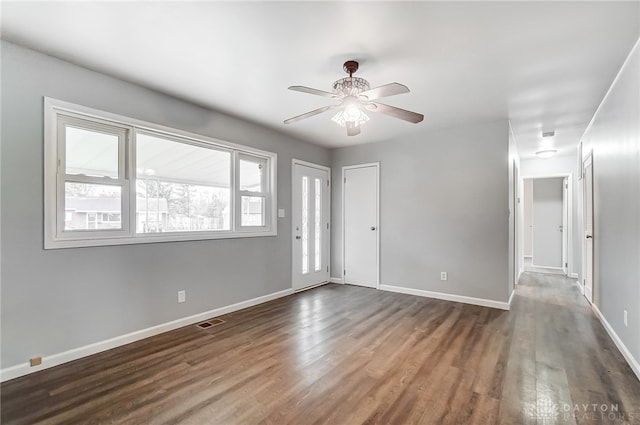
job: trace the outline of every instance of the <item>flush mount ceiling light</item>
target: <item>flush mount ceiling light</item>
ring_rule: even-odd
[[[557,152],[557,150],[555,149],[544,149],[546,150],[537,151],[536,154],[539,158],[544,159],[550,158],[550,157],[554,156]]]
[[[338,80],[333,83],[332,92],[323,91],[303,86],[290,86],[290,90],[302,92],[339,100],[339,104],[326,106],[289,119],[284,121],[286,125],[330,110],[339,109],[332,119],[337,124],[347,129],[347,136],[353,136],[360,134],[360,126],[371,119],[364,111],[378,112],[413,123],[417,123],[423,121],[424,115],[373,101],[379,98],[410,92],[407,87],[398,83],[392,83],[371,89],[367,80],[357,77],[353,77],[359,66],[358,62],[352,60],[344,63],[343,68],[350,76]]]

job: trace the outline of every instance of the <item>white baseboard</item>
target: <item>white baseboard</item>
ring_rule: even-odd
[[[582,283],[578,280],[575,281],[575,282],[579,289],[582,295],[586,294],[585,293],[585,289]]]
[[[294,289],[293,291],[294,293],[298,293],[313,289],[323,286],[329,283],[329,281],[325,281],[320,283],[315,284],[299,289]]]
[[[331,283],[334,283],[343,284],[343,279],[341,278],[335,277],[331,277],[330,280]]]
[[[578,273],[570,273],[569,276],[571,278],[575,278],[576,280],[579,276]]]
[[[0,370],[0,382],[2,382],[55,366],[133,342],[182,327],[198,323],[204,320],[250,307],[293,294],[292,288],[284,290],[208,311],[162,324],[154,326],[109,339],[73,349],[60,353],[42,357],[42,365],[31,367],[28,362],[16,365]]]
[[[385,285],[379,285],[379,289],[387,291],[432,298],[463,303],[495,308],[505,310],[509,310],[509,303],[471,297],[422,290],[397,286]]]
[[[629,351],[617,334],[600,311],[595,304],[592,304],[592,309],[603,325],[605,329],[634,372],[639,381],[640,379],[640,363],[633,356]]]
[[[509,298],[508,304],[509,308],[507,309],[510,309],[510,307],[512,304],[513,299],[515,295],[515,290],[512,290],[511,294]]]
[[[531,267],[534,268],[542,268],[552,270],[558,270],[563,271],[563,269],[562,267],[548,266],[533,264],[533,262],[532,261]]]

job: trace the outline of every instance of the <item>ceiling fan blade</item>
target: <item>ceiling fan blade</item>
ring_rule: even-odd
[[[299,121],[306,118],[316,115],[320,114],[334,108],[339,105],[330,105],[328,106],[322,107],[311,111],[291,118],[284,121],[285,124],[288,124]]]
[[[410,92],[409,91],[408,87],[398,83],[394,82],[368,90],[363,92],[358,95],[361,98],[365,100],[374,100],[379,98],[384,97],[406,93]]]
[[[308,87],[302,86],[291,86],[287,88],[289,89],[289,90],[301,92],[326,97],[333,98],[337,98],[338,96],[333,93]]]
[[[419,123],[424,119],[424,115],[410,111],[388,105],[376,102],[371,102],[366,104],[366,109],[373,112],[377,112],[407,121],[413,123]]]
[[[346,121],[345,126],[347,130],[347,135],[350,136],[354,136],[360,134],[361,130],[359,125],[355,125],[355,123],[351,122],[347,122]]]

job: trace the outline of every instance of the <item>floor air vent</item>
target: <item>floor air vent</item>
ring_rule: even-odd
[[[225,323],[225,321],[221,319],[212,319],[207,321],[199,323],[197,326],[204,329],[215,326]]]

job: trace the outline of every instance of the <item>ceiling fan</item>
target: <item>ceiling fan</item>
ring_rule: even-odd
[[[286,125],[316,115],[332,110],[340,110],[332,117],[333,121],[347,129],[347,136],[353,136],[359,134],[361,125],[367,122],[369,118],[364,111],[368,111],[380,113],[404,120],[413,123],[420,123],[423,119],[424,115],[374,101],[380,98],[409,92],[408,87],[395,82],[371,89],[368,80],[352,76],[359,69],[359,63],[354,60],[349,60],[343,64],[343,70],[350,75],[334,82],[332,92],[320,90],[303,86],[289,86],[289,90],[312,94],[338,100],[339,104],[325,106],[283,121]]]

